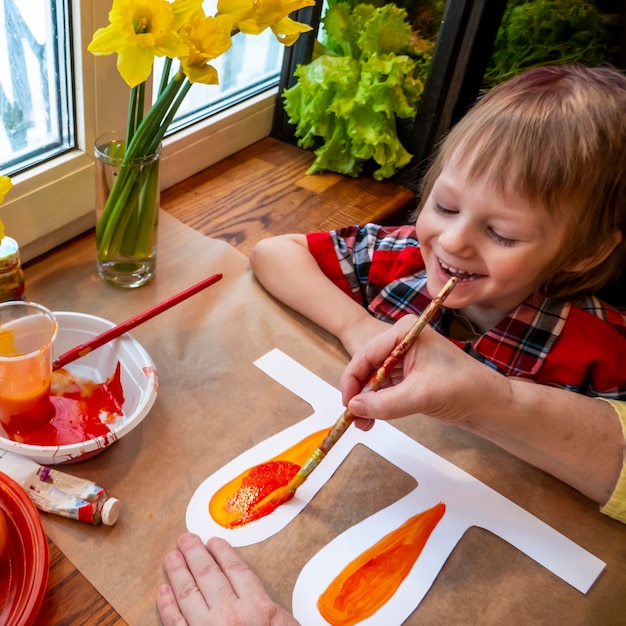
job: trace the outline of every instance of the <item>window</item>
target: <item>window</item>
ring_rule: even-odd
[[[69,29],[66,22],[68,15],[66,7],[41,0],[31,0],[27,8],[23,2],[18,6],[16,0],[5,0],[0,7],[0,110],[2,121],[0,132],[0,169],[10,176],[28,168],[34,163],[44,161],[74,147],[74,127],[72,94],[68,84],[68,70],[71,66],[68,37]]]
[[[117,72],[115,55],[94,58],[86,49],[95,29],[106,25],[112,0],[0,0],[0,110],[2,114],[0,133],[0,173],[11,176],[15,185],[0,208],[0,216],[8,233],[20,242],[23,260],[28,260],[91,228],[95,221],[93,142],[102,132],[125,127],[129,89]],[[178,113],[164,144],[161,173],[161,187],[167,188],[269,134],[284,49],[269,32],[257,37],[235,36],[232,49],[216,62],[221,84],[213,86],[195,85]],[[214,1],[205,3],[206,13],[214,13]],[[18,98],[24,112],[16,114]],[[21,125],[17,121],[20,115],[28,120]]]

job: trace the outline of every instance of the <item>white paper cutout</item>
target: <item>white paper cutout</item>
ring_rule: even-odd
[[[293,615],[303,624],[326,624],[316,609],[317,598],[347,564],[387,534],[398,528],[409,518],[441,502],[446,504],[446,512],[432,533],[415,565],[396,593],[375,615],[361,623],[401,623],[419,604],[462,535],[472,526],[484,528],[505,540],[583,593],[587,592],[605,567],[603,562],[511,501],[385,422],[378,420],[370,431],[364,432],[355,428],[348,429],[322,462],[298,490],[295,497],[268,516],[239,528],[225,529],[214,521],[208,512],[208,503],[216,491],[247,469],[269,460],[314,432],[331,426],[343,410],[339,391],[275,348],[256,361],[256,366],[312,406],[314,411],[311,416],[269,438],[243,453],[206,479],[194,493],[187,508],[186,521],[188,530],[197,534],[205,541],[211,536],[222,536],[235,546],[243,546],[262,541],[280,531],[301,511],[330,478],[354,446],[361,443],[415,478],[419,485],[408,495],[342,533],[315,555],[303,568],[296,582],[293,594]]]

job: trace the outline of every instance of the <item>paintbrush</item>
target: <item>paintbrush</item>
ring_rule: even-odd
[[[325,457],[354,420],[355,417],[347,408],[334,425],[319,447],[317,448],[287,485],[275,491],[259,503],[250,511],[232,525],[241,525],[270,513],[276,508],[289,500],[294,496],[296,491]],[[424,328],[428,324],[450,293],[459,280],[455,278],[450,278],[437,296],[433,299],[379,368],[374,372],[363,388],[362,392],[376,391],[384,384],[393,369],[404,355],[408,351]]]
[[[71,349],[53,360],[52,369],[56,370],[77,359],[82,357],[134,328],[179,303],[196,294],[211,285],[219,281],[222,277],[222,273],[217,273],[203,280],[147,310],[113,327],[82,344]]]

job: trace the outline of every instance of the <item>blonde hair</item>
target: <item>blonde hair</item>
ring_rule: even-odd
[[[485,175],[502,191],[510,186],[517,194],[541,205],[552,215],[568,221],[566,241],[540,290],[547,295],[569,299],[592,293],[622,272],[626,261],[626,77],[615,69],[564,65],[539,67],[525,72],[495,87],[464,116],[446,137],[422,183],[420,210],[444,166],[453,157],[469,164],[469,178],[475,179]],[[584,266],[584,262],[612,249],[619,232],[622,240],[600,265]]]

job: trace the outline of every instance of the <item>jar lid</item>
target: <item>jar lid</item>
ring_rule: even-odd
[[[19,247],[16,241],[12,238],[6,235],[0,242],[0,270],[13,266],[20,261],[19,252]]]

